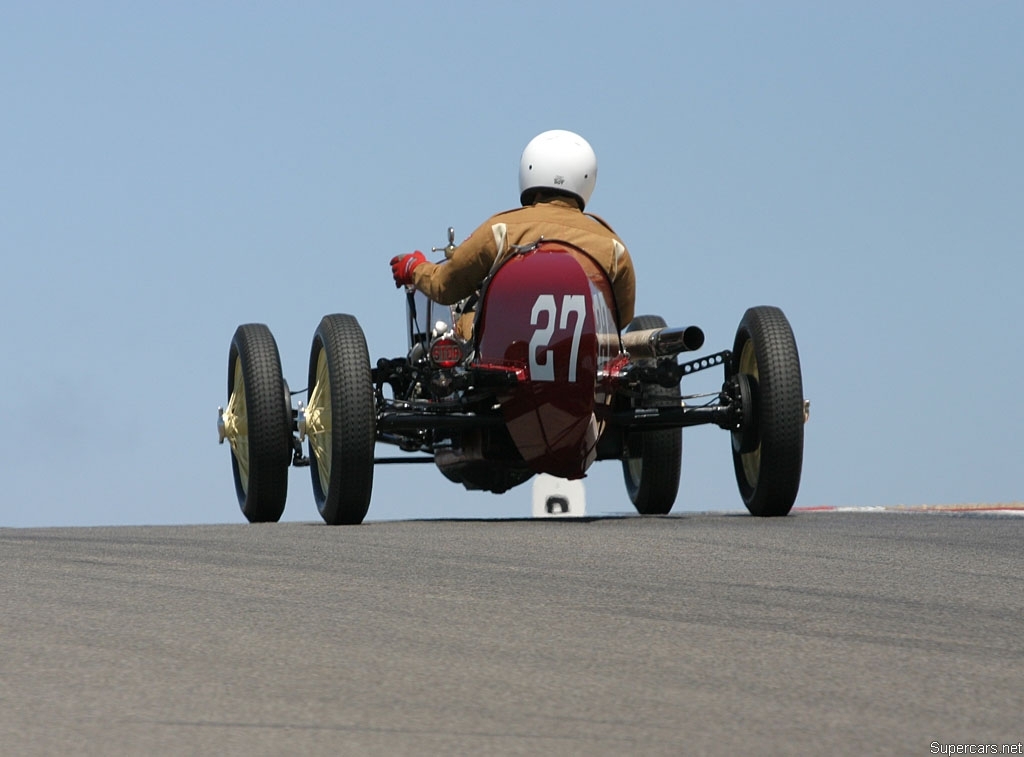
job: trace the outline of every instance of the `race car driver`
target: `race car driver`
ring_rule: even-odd
[[[493,215],[455,249],[448,260],[438,264],[430,263],[420,251],[393,257],[390,262],[396,286],[413,286],[440,304],[454,304],[476,292],[495,264],[515,246],[534,244],[541,239],[563,241],[580,248],[597,261],[608,275],[616,302],[619,328],[623,328],[633,319],[635,300],[635,272],[627,248],[608,224],[596,216],[583,212],[595,187],[597,171],[596,155],[587,141],[571,131],[553,130],[541,133],[529,142],[522,154],[519,173],[521,207]],[[459,337],[468,338],[472,330],[472,313],[465,313],[455,327]]]

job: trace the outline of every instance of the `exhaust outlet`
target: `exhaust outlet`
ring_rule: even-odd
[[[696,351],[704,345],[704,332],[696,326],[682,327],[669,327],[628,332],[621,335],[623,347],[633,358],[651,358],[666,357],[689,351]]]

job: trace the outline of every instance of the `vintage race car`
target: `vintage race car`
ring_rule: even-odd
[[[786,516],[799,489],[807,411],[797,346],[787,317],[776,307],[752,307],[741,317],[732,349],[680,362],[679,356],[703,348],[704,334],[697,326],[671,328],[657,315],[638,316],[621,333],[616,324],[616,305],[606,273],[582,250],[554,240],[543,240],[508,254],[475,295],[451,308],[430,301],[421,294],[407,290],[408,354],[371,363],[363,331],[354,315],[324,315],[312,338],[307,388],[293,393],[283,377],[277,345],[267,325],[239,325],[229,349],[227,407],[218,409],[219,441],[230,443],[233,476],[240,508],[250,522],[278,521],[285,509],[289,466],[309,466],[316,507],[327,524],[362,523],[370,505],[375,465],[430,462],[449,480],[470,489],[502,493],[542,472],[567,479],[581,479],[596,460],[620,460],[629,499],[641,515],[667,514],[675,502],[680,481],[683,427],[711,424],[730,432],[736,478],[743,502],[753,516]],[[716,366],[725,373],[720,391],[683,396],[681,379]],[[474,313],[472,339],[459,339],[452,326],[466,312]],[[379,458],[377,445],[390,445],[402,454]],[[449,242],[444,251],[454,251],[454,231],[449,228]],[[293,407],[293,396],[305,393],[307,398]]]

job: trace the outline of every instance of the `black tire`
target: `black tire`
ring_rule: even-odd
[[[228,365],[228,402],[225,418],[233,431],[227,436],[231,443],[233,477],[240,508],[249,522],[277,522],[283,513],[287,496],[288,473],[292,450],[290,399],[286,392],[277,345],[268,327],[262,324],[246,324],[238,327],[231,341]]]
[[[790,324],[781,309],[767,305],[747,309],[737,329],[732,357],[735,371],[745,377],[743,392],[752,394],[743,401],[751,417],[744,418],[741,428],[732,432],[732,448],[735,474],[742,499],[750,514],[763,517],[786,516],[797,498],[802,468],[804,415],[802,378],[798,351]]]
[[[682,451],[682,429],[670,429],[628,434],[626,438],[622,462],[624,478],[627,492],[638,513],[645,515],[663,515],[670,512],[677,497],[680,480]],[[678,404],[681,389],[677,385],[673,387],[648,386],[645,391],[646,406]],[[664,327],[668,325],[662,317],[653,315],[642,315],[635,318],[627,327],[626,332]]]
[[[306,417],[310,465],[314,497],[323,520],[329,525],[358,524],[365,518],[371,498],[376,434],[376,416],[370,363],[364,334],[356,319],[348,314],[325,315],[316,331],[312,343],[309,367],[309,393]]]

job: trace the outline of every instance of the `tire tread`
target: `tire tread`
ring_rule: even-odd
[[[344,313],[324,316],[314,336],[310,359],[310,389],[315,384],[318,346],[326,351],[331,384],[332,452],[330,479],[327,492],[321,492],[316,464],[311,465],[315,498],[318,509],[325,522],[331,525],[352,525],[361,523],[367,513],[372,492],[376,418],[371,370],[365,336],[355,317]]]
[[[803,390],[798,349],[790,324],[782,310],[773,306],[759,306],[746,310],[738,330],[734,349],[737,360],[747,338],[752,339],[759,372],[757,412],[761,443],[760,469],[756,487],[750,487],[744,474],[741,456],[734,452],[736,475],[745,505],[752,514],[767,517],[787,515],[797,497],[801,475],[803,454]]]
[[[277,522],[285,509],[291,450],[291,419],[284,402],[285,390],[278,348],[270,329],[265,324],[243,324],[236,329],[229,352],[228,397],[233,390],[235,358],[240,357],[245,385],[249,450],[249,478],[247,490],[243,491],[234,454],[232,460],[236,489],[241,510],[250,522]]]

